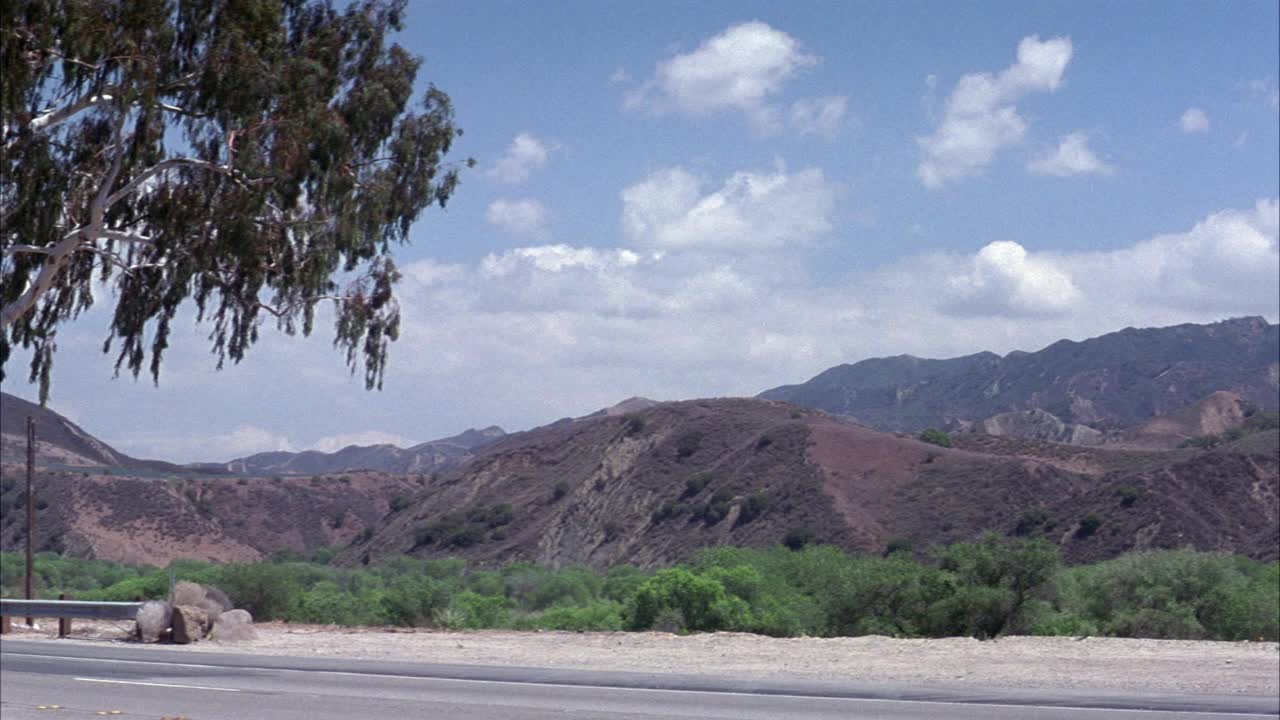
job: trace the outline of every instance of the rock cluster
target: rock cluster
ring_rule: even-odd
[[[241,609],[232,609],[227,595],[217,588],[184,581],[175,586],[172,603],[164,601],[148,601],[143,604],[136,617],[136,638],[143,642],[170,641],[177,644],[187,644],[206,638],[227,643],[256,639],[251,613]]]

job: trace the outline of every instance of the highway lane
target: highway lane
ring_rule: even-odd
[[[914,719],[919,718],[1027,718],[1035,720],[1074,718],[1162,720],[1236,719],[1280,716],[1280,700],[1274,698],[1192,695],[1156,695],[909,687],[598,672],[216,654],[148,647],[3,640],[0,644],[0,715],[6,720],[93,717],[119,710],[119,717],[256,718],[323,720],[342,718],[457,718],[461,720],[540,720],[547,718],[633,720],[660,718],[712,718],[828,720],[852,718]]]

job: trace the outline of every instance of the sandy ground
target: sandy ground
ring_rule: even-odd
[[[1274,695],[1280,694],[1280,644],[1272,642],[1209,642],[1193,641],[1011,637],[983,642],[967,638],[901,640],[882,637],[777,639],[734,632],[681,636],[664,633],[598,633],[489,631],[457,632],[266,623],[257,625],[258,639],[234,644],[208,642],[168,647],[201,651],[444,663],[841,681],[878,681],[911,684]],[[122,642],[133,624],[76,622],[72,638],[58,642]],[[38,633],[16,626],[11,639],[54,638],[55,620]]]

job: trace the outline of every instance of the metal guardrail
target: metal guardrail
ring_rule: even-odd
[[[111,620],[133,620],[144,603],[138,602],[110,602],[63,600],[36,600],[4,599],[0,598],[0,616],[43,618],[69,618]]]

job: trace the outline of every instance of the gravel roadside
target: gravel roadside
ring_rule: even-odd
[[[879,681],[888,683],[991,687],[1265,695],[1280,695],[1280,644],[1272,642],[1225,642],[1083,638],[1010,637],[982,642],[970,638],[897,639],[875,636],[848,638],[774,638],[738,633],[720,633],[680,636],[664,633],[470,631],[450,632],[393,628],[351,628],[262,622],[256,640],[232,644],[206,642],[169,648],[217,652],[463,664],[841,681]],[[59,642],[116,642],[127,635],[125,624],[76,623],[73,637]],[[15,627],[14,639],[53,638],[49,630],[35,632]]]

